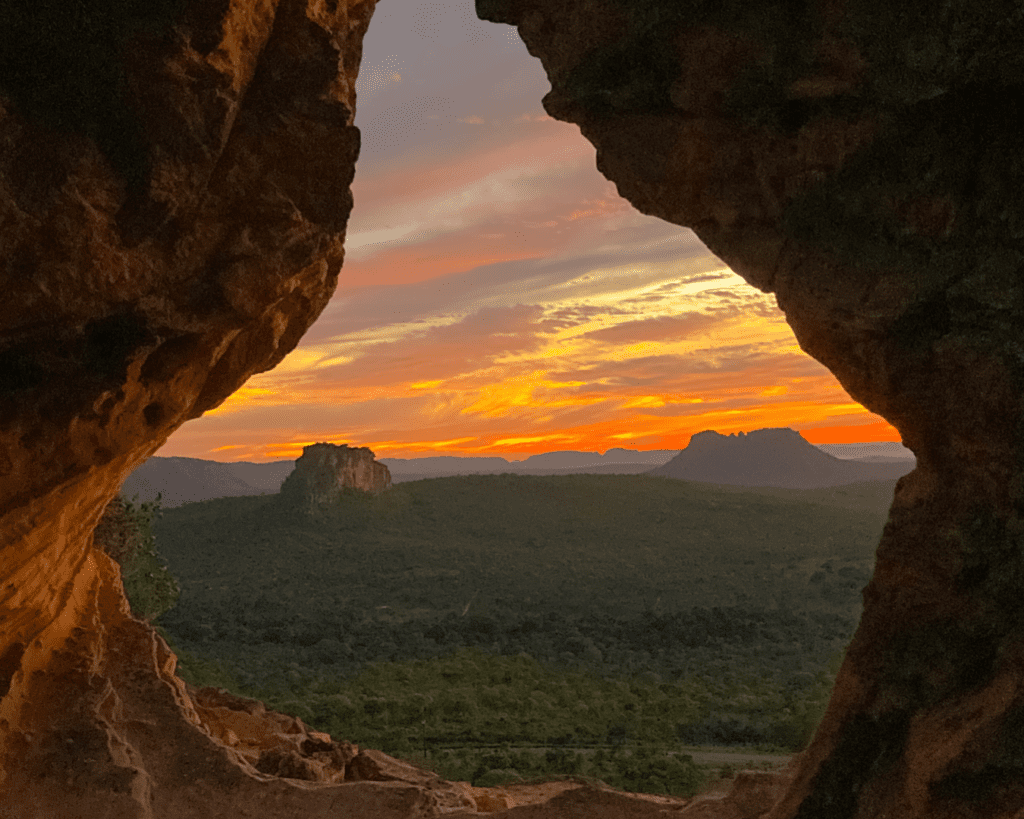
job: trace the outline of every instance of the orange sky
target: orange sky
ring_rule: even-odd
[[[594,150],[575,126],[551,120],[538,103],[549,87],[539,62],[528,56],[513,29],[472,20],[472,3],[411,3],[407,13],[380,4],[365,44],[356,123],[363,133],[341,282],[334,299],[294,352],[276,370],[256,376],[220,407],[183,426],[158,453],[225,461],[296,458],[304,445],[320,441],[368,446],[380,457],[495,454],[514,459],[552,450],[677,449],[705,428],[727,433],[783,425],[800,430],[812,444],[901,440],[896,430],[849,398],[827,370],[800,350],[773,297],[751,287],[707,251],[691,231],[637,213],[595,169]],[[424,13],[445,17],[426,26]]]

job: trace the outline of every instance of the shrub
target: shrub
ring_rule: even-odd
[[[180,594],[178,583],[157,554],[155,538],[152,533],[152,521],[160,512],[159,495],[156,501],[136,504],[117,496],[109,503],[94,533],[94,545],[106,551],[120,566],[122,581],[133,615],[147,621],[152,621],[174,606]]]
[[[523,781],[522,777],[519,772],[513,769],[490,769],[474,779],[472,784],[477,787],[494,787]]]

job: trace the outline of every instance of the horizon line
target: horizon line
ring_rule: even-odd
[[[678,448],[634,449],[623,447],[613,447],[603,451],[577,450],[552,450],[540,453],[533,453],[522,458],[511,458],[502,454],[480,455],[454,455],[447,453],[437,453],[406,457],[379,456],[375,455],[375,460],[379,462],[390,460],[424,460],[430,458],[444,457],[468,459],[500,458],[511,464],[522,463],[532,457],[548,454],[567,452],[598,455],[604,457],[613,450],[642,453],[661,452],[680,452],[687,448],[685,446]],[[272,463],[297,460],[297,458],[268,458],[261,461],[241,460],[218,460],[214,458],[204,458],[175,455],[162,456],[157,453],[150,457],[178,458],[219,463]],[[889,444],[906,449],[902,441],[880,440],[850,442],[811,444],[817,448],[828,447],[845,447],[881,444]]]

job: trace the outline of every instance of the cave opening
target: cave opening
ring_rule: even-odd
[[[5,538],[0,557],[0,779],[5,811],[17,817],[167,817],[250,814],[274,818],[335,810],[343,793],[353,815],[478,813],[511,807],[495,795],[463,791],[374,753],[335,741],[249,698],[187,687],[174,674],[174,658],[144,623],[129,617],[116,564],[92,546],[94,527],[121,480],[185,421],[203,414],[225,427],[260,396],[240,389],[252,373],[272,371],[316,317],[364,308],[381,271],[365,263],[362,281],[331,302],[341,267],[344,218],[359,136],[350,125],[361,43],[373,0],[250,2],[199,4],[7,4],[0,60],[0,256],[5,274],[1,368],[0,511]],[[1024,14],[1013,2],[955,2],[923,8],[881,3],[707,3],[487,0],[477,10],[489,19],[514,24],[550,79],[545,110],[576,125],[597,151],[597,167],[638,212],[692,228],[729,268],[775,297],[802,348],[833,371],[848,395],[893,423],[919,460],[897,485],[863,597],[864,611],[813,740],[784,780],[747,776],[713,805],[677,806],[791,817],[835,807],[848,817],[1010,815],[1019,810],[1022,629],[1017,607],[1024,513],[1021,204],[1017,123]],[[409,382],[405,405],[452,410],[446,379],[424,375],[435,362],[501,352],[503,368],[525,365],[509,389],[479,389],[470,405],[480,423],[498,409],[547,398],[546,413],[580,419],[611,386],[636,388],[623,408],[653,420],[669,417],[665,396],[646,389],[658,355],[632,361],[632,383],[591,361],[587,394],[568,371],[538,394],[526,368],[542,323],[554,338],[574,321],[591,348],[627,340],[648,351],[646,329],[691,334],[692,324],[586,323],[586,309],[555,315],[499,304],[466,313],[455,334],[415,313],[406,339],[388,339],[389,355],[425,376]],[[423,245],[403,245],[405,224],[360,225],[353,222],[350,275],[387,244],[395,267],[433,277]],[[609,811],[650,816],[651,802],[583,786],[536,808],[540,815]],[[420,725],[419,748],[427,744],[431,703],[410,697],[401,708],[369,692],[356,713]],[[634,698],[635,722],[607,726],[606,739],[630,738],[665,684],[642,674],[606,697]],[[452,604],[454,621],[483,642],[504,632],[470,592]],[[511,281],[505,231],[480,231],[471,257],[489,261],[495,281]],[[335,376],[351,375],[361,365],[320,328],[310,338]],[[491,700],[533,666],[523,657],[516,673],[472,660]],[[480,174],[445,230],[497,199]],[[468,294],[459,276],[406,291],[452,305]],[[515,703],[526,711],[562,700],[587,707],[594,699],[558,686]],[[824,588],[856,579],[855,568],[822,560],[808,576]],[[607,283],[634,281],[629,299],[660,297],[623,265],[598,270]],[[290,621],[268,610],[268,623],[297,650],[318,647]],[[563,226],[569,235],[616,204],[600,193]],[[431,506],[409,488],[387,496],[429,525]],[[518,234],[533,286],[551,268],[532,257],[526,220]],[[537,563],[550,553],[543,535],[526,534],[513,545]],[[740,638],[760,623],[721,621],[722,605],[699,616]],[[580,628],[566,654],[608,654]],[[395,182],[407,192],[431,180],[395,164]],[[514,500],[533,491],[518,477],[491,484]],[[372,499],[349,522],[397,515]],[[640,614],[672,634],[656,596]],[[537,212],[537,235],[558,236],[559,221]],[[612,287],[601,309],[625,309],[629,300]],[[275,372],[300,385],[299,356]],[[524,639],[546,634],[541,618],[516,630]],[[473,705],[453,695],[439,712],[462,713]],[[209,575],[210,592],[237,591],[224,576]],[[563,566],[575,576],[595,568],[584,556]],[[595,288],[584,265],[565,285]],[[369,615],[379,625],[396,613],[383,601]],[[235,530],[250,533],[259,516],[239,514]],[[193,624],[215,638],[226,625],[214,620]],[[456,588],[454,575],[427,575],[438,588]],[[642,234],[638,221],[601,239]],[[652,230],[646,251],[657,256],[664,235]],[[488,119],[471,113],[459,127],[487,127]],[[690,623],[672,641],[683,646],[698,630]],[[395,560],[402,573],[438,569]],[[483,533],[503,522],[484,518],[473,524]]]
[[[630,252],[630,269],[617,275],[626,281],[617,285],[636,300],[649,299],[631,316],[640,321],[650,314],[663,324],[669,324],[667,312],[693,305],[703,294],[707,314],[733,300],[736,315],[744,308],[767,320],[771,337],[792,346],[792,334],[772,298],[755,291],[720,263],[689,231],[643,216],[609,190],[611,185],[593,174],[593,154],[588,145],[581,150],[559,133],[570,131],[580,145],[574,126],[553,122],[535,106],[546,80],[537,65],[531,79],[522,80],[522,70],[512,57],[498,65],[522,82],[515,89],[504,74],[478,65],[465,103],[433,73],[438,62],[450,62],[451,48],[443,48],[439,33],[463,25],[464,45],[498,52],[510,45],[521,48],[513,34],[498,41],[482,37],[479,26],[493,28],[486,24],[435,19],[427,5],[411,13],[401,30],[393,27],[399,15],[392,15],[392,28],[388,28],[386,15],[374,21],[365,40],[356,121],[364,133],[360,158],[353,186],[355,204],[347,238],[347,260],[341,274],[341,296],[325,310],[324,318],[310,329],[312,356],[328,361],[344,357],[345,344],[331,346],[348,319],[360,328],[381,312],[380,303],[399,304],[407,314],[395,341],[417,324],[440,328],[472,318],[474,308],[482,331],[505,335],[516,327],[503,327],[501,311],[516,307],[509,299],[541,298],[566,285],[593,279],[591,270],[582,265],[601,263],[609,280],[617,274],[611,264]],[[611,626],[639,644],[648,641],[663,654],[670,643],[696,650],[724,638],[749,646],[759,632],[770,631],[777,642],[787,633],[801,649],[786,648],[792,667],[777,675],[789,674],[765,700],[775,702],[780,710],[798,711],[790,720],[723,712],[714,717],[698,718],[690,714],[675,720],[662,743],[742,743],[798,750],[808,741],[823,707],[830,680],[859,613],[859,593],[873,569],[872,551],[882,519],[870,525],[852,518],[849,524],[857,529],[855,554],[786,555],[787,544],[754,531],[766,521],[756,517],[748,525],[757,544],[756,555],[741,561],[745,588],[720,601],[710,594],[683,613],[663,604],[665,595],[634,583],[636,603],[628,618]],[[306,656],[330,659],[338,653],[353,655],[353,643],[378,643],[384,650],[378,657],[387,662],[404,660],[401,650],[409,641],[388,619],[395,614],[394,602],[386,597],[354,603],[339,596],[324,596],[344,607],[345,617],[361,625],[347,635],[344,626],[325,628],[322,623],[340,621],[336,613],[313,617],[275,601],[269,589],[260,589],[255,596],[233,589],[222,568],[200,570],[206,595],[190,617],[170,615],[178,629],[174,635],[196,647],[215,642],[245,641],[274,649],[293,641]],[[493,592],[481,598],[480,589],[467,586],[452,610],[462,614],[441,622],[423,624],[423,637],[439,646],[450,646],[454,639],[469,648],[491,648],[500,637],[509,643],[508,634],[539,634],[562,641],[570,650],[549,652],[552,662],[567,658],[581,670],[598,671],[604,655],[592,635],[573,626],[574,635],[558,634],[553,625],[557,620],[554,611],[518,611],[537,597],[525,591],[519,600]],[[595,253],[597,233],[580,233],[562,249],[580,256],[582,246],[595,257],[549,275],[548,290],[500,292],[496,284],[513,278],[514,270],[501,262],[473,267],[475,246],[467,240],[467,234],[496,231],[487,235],[492,247],[506,257],[517,255],[509,246],[539,244],[541,234],[564,233],[583,218],[600,219],[602,206],[620,217],[600,229],[604,233],[629,234],[629,248],[601,257]],[[583,217],[548,219],[541,209],[540,194],[551,192],[551,183],[543,184],[546,174],[562,189],[583,176],[562,176],[548,167],[531,168],[525,162],[521,171],[485,185],[480,183],[499,175],[503,168],[494,165],[471,168],[466,181],[461,167],[478,156],[502,147],[515,121],[531,123],[533,130],[525,132],[526,150],[505,146],[504,151],[527,156],[530,149],[558,150],[562,156],[583,157],[572,166],[585,166],[590,178],[578,184],[601,197],[594,213],[586,214],[587,201],[560,200],[557,207]],[[426,741],[427,731],[423,702],[417,712],[409,691],[396,696],[394,705],[387,707],[375,696],[356,698],[355,712],[380,719],[385,729],[396,727],[403,712],[414,726],[424,724],[417,741],[415,736],[389,737],[383,749],[398,752]],[[374,191],[394,186],[399,175],[417,181],[433,172],[429,165],[449,168],[447,175],[458,178],[461,186],[449,211],[443,197],[382,197]],[[770,381],[765,390],[775,390],[780,407],[776,412],[779,418],[794,407],[793,398],[785,399],[786,391],[810,376],[821,377],[825,370],[800,352],[786,373],[788,388]],[[625,702],[621,718],[605,726],[600,737],[614,748],[644,725],[643,701]],[[285,710],[296,707],[299,696],[294,685],[289,689],[289,675],[297,679],[309,662],[278,658],[271,660],[281,692],[268,697]],[[436,287],[445,297],[419,313],[404,305],[415,300],[392,289],[376,301],[360,297],[359,285],[381,289],[393,281],[410,285],[417,297]],[[665,661],[657,669],[636,665],[628,673],[649,675],[638,684],[650,688],[650,697],[657,697],[657,686],[673,681],[681,669],[696,670],[702,663],[689,656],[671,666]],[[808,626],[809,632],[802,637],[784,602],[797,600],[811,594],[820,610],[813,615],[821,619]],[[580,288],[575,302],[541,306],[542,314],[529,318],[536,324],[550,318],[558,306],[583,313],[607,305],[607,298],[586,300],[586,293]],[[326,706],[304,706],[300,714],[314,725],[352,739],[343,722],[330,716]],[[442,553],[437,564],[419,565],[424,562],[402,556],[401,571],[416,574],[438,573],[438,581],[452,583],[443,573],[459,571]],[[552,539],[537,532],[523,532],[522,542],[535,556],[550,549]],[[489,302],[475,293],[459,267],[480,271],[484,287],[497,293]],[[502,201],[516,201],[515,189],[532,186],[538,189],[527,202],[531,211],[501,209]],[[873,506],[870,515],[878,517],[890,498],[884,493],[873,500],[846,497],[850,502]],[[532,739],[535,744],[543,739],[571,745],[575,730],[571,727]],[[679,292],[673,302],[659,301],[651,305],[651,292],[675,283]],[[428,215],[410,230],[399,223],[411,208]],[[655,251],[647,259],[655,270],[646,275],[638,270],[637,257],[652,246]],[[839,535],[826,522],[819,526],[821,542],[832,546]],[[249,673],[242,684],[250,694],[258,694],[260,675]],[[258,609],[262,616],[259,627],[243,621],[240,611]],[[422,362],[413,361],[418,381],[429,382],[433,380]],[[454,274],[445,275],[439,265],[446,253],[454,258]],[[224,430],[230,422],[231,412],[217,411],[211,416]],[[786,579],[785,588],[766,593],[764,587],[774,577]],[[273,387],[274,372],[254,382],[256,390]],[[514,495],[536,491],[527,486],[517,487],[513,484],[499,489]],[[419,38],[421,53],[404,42],[410,28]],[[372,514],[350,498],[349,512],[356,516]],[[218,611],[210,595],[234,594]],[[492,671],[493,683],[503,684],[509,672],[499,669]],[[734,514],[743,506],[733,497],[722,502]],[[485,211],[481,217],[458,203],[460,198]],[[362,609],[376,612],[372,624],[360,622]],[[331,440],[329,428],[323,421],[315,437]],[[515,105],[528,98],[534,108],[523,113]],[[815,654],[814,662],[803,668],[800,654]],[[656,708],[647,708],[647,724],[657,722]],[[489,100],[481,100],[478,84],[490,88]],[[584,554],[572,557],[574,569],[586,563]],[[296,586],[300,599],[311,594],[309,587]],[[457,312],[450,309],[453,296],[464,303]],[[806,581],[806,588],[797,588],[792,581],[797,576]],[[496,212],[486,212],[490,198],[497,202]],[[450,243],[447,248],[438,246],[437,236]],[[449,711],[456,714],[461,706],[449,703]],[[369,359],[388,365],[387,356]],[[186,449],[174,449],[174,438],[168,451],[185,453]],[[504,770],[494,758],[491,770]],[[554,137],[547,136],[546,128],[558,129]],[[184,429],[201,429],[202,420]],[[717,365],[727,370],[727,355]],[[832,609],[849,608],[840,617]],[[662,524],[667,524],[664,513],[658,512]],[[302,360],[303,344],[295,354]],[[240,522],[231,526],[245,532]],[[458,71],[460,82],[467,72]],[[598,326],[598,332],[614,325]],[[395,671],[408,675],[408,668]],[[418,55],[427,67],[415,61]],[[457,674],[449,668],[442,674]],[[249,537],[260,537],[253,529]],[[579,658],[590,658],[589,666]],[[574,502],[566,495],[567,506]],[[430,594],[420,592],[425,601]],[[803,535],[791,533],[794,540]],[[541,270],[531,276],[540,278]]]

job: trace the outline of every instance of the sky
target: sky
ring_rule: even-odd
[[[514,28],[477,20],[472,0],[380,0],[365,39],[355,122],[363,134],[338,292],[295,350],[274,370],[253,377],[221,406],[182,426],[156,454],[224,461],[266,461],[299,457],[303,446],[320,441],[370,447],[378,457],[499,456],[514,459],[555,450],[682,449],[694,433],[708,429],[726,433],[790,426],[815,444],[900,440],[898,431],[851,399],[825,367],[801,351],[774,298],[751,287],[708,251],[690,230],[638,213],[596,169],[595,151],[576,126],[547,117],[540,100],[550,88],[540,62],[529,55]]]

